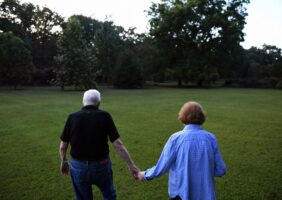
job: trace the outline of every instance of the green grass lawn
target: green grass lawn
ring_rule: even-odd
[[[183,128],[182,124],[176,120],[180,107],[189,100],[196,100],[202,104],[208,115],[204,128],[212,132],[217,136],[221,152],[227,166],[227,174],[222,178],[216,179],[217,191],[217,196],[219,200],[282,199],[282,92],[275,90],[241,89],[182,89],[152,88],[141,90],[123,90],[101,89],[102,101],[101,108],[111,113],[124,143],[138,166],[143,170],[152,166],[156,163],[166,141],[171,134]],[[53,88],[35,88],[20,91],[0,90],[0,200],[26,199],[63,200],[75,199],[70,178],[61,176],[59,170],[60,160],[58,152],[60,134],[69,113],[77,111],[82,107],[81,102],[83,92],[69,91],[62,92]],[[149,182],[140,183],[133,180],[125,164],[117,154],[111,149],[111,157],[113,162],[114,180],[119,200],[163,200],[168,199],[167,190],[167,175]],[[98,191],[94,186],[94,194],[98,199],[102,199]]]

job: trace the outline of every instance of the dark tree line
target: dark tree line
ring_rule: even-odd
[[[275,46],[269,45],[264,44],[261,48],[253,47],[247,50],[243,50],[242,55],[239,54],[240,61],[237,66],[234,70],[233,78],[226,81],[227,85],[237,85],[241,87],[254,87],[271,88],[275,88],[282,89],[282,54],[281,49]]]
[[[247,14],[245,6],[250,0],[164,0],[159,3],[153,3],[147,12],[150,19],[150,29],[149,34],[137,34],[134,28],[125,29],[116,25],[111,21],[101,21],[81,15],[74,15],[66,20],[57,13],[46,7],[39,7],[27,2],[22,4],[17,0],[3,0],[0,7],[0,84],[16,86],[26,84],[40,85],[55,84],[64,89],[65,86],[73,86],[80,90],[95,87],[100,83],[112,85],[118,88],[142,88],[145,81],[177,81],[179,86],[185,83],[194,84],[200,86],[208,86],[219,80],[225,80],[226,86],[282,88],[282,59],[281,50],[275,46],[265,45],[261,48],[253,47],[246,50],[239,43],[245,40],[243,31]]]

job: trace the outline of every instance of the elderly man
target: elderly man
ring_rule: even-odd
[[[63,175],[67,175],[69,170],[68,160],[66,154],[69,142],[71,147],[70,153],[71,157],[70,164],[71,177],[77,200],[89,200],[93,199],[92,188],[92,184],[96,185],[101,191],[104,200],[116,200],[116,194],[113,181],[111,162],[109,156],[108,138],[110,140],[118,153],[127,164],[131,172],[135,177],[139,170],[135,165],[130,156],[126,148],[123,144],[110,114],[99,109],[100,101],[100,93],[96,90],[89,90],[84,93],[83,102],[84,107],[79,111],[69,115],[63,131],[61,135],[60,151],[61,163],[61,172]]]
[[[194,200],[211,200],[216,199],[214,177],[219,177],[224,175],[226,171],[226,167],[218,148],[216,137],[212,134],[204,130],[201,126],[205,120],[205,114],[200,104],[193,102],[189,102],[184,104],[179,113],[178,119],[185,125],[184,129],[172,135],[167,142],[157,163],[155,166],[143,172],[138,173],[138,180],[151,180],[169,171],[169,187],[168,191],[171,199]]]

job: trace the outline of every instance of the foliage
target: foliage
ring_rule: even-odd
[[[122,31],[121,27],[115,26],[113,22],[111,21],[106,21],[101,24],[101,28],[97,30],[94,36],[94,40],[93,40],[96,52],[98,66],[99,74],[99,80],[107,83],[111,83],[113,74],[112,73],[117,60],[118,55],[121,50],[122,41],[120,35],[121,31]]]
[[[142,70],[139,63],[139,60],[132,50],[128,49],[120,53],[117,63],[117,64],[114,70],[113,81],[113,85],[117,88],[141,88],[143,85],[143,75]]]
[[[138,71],[142,69],[139,76],[147,80],[160,82],[165,81],[177,81],[179,86],[185,83],[201,86],[207,86],[218,80],[226,80],[226,85],[245,87],[254,87],[275,88],[281,80],[281,70],[282,56],[281,49],[275,46],[265,44],[261,47],[255,47],[245,50],[239,45],[244,39],[243,30],[247,14],[245,6],[250,0],[163,0],[158,3],[153,3],[148,12],[150,24],[150,34],[136,33],[134,27],[128,28],[127,30],[108,19],[101,21],[81,15],[73,15],[71,19],[78,21],[81,30],[68,28],[69,24],[57,13],[46,7],[40,7],[31,3],[22,3],[18,0],[2,0],[0,4],[0,32],[6,33],[11,32],[22,40],[25,46],[31,53],[33,63],[36,69],[33,74],[32,85],[49,84],[54,77],[56,71],[56,80],[59,85],[74,85],[79,88],[87,88],[94,85],[94,75],[96,81],[102,83],[113,84],[114,79],[117,80],[116,71],[122,72],[127,77],[131,76],[128,72],[134,68]],[[62,38],[67,37],[75,38],[78,32],[77,40],[79,44],[77,49],[67,48],[68,55],[64,52]],[[120,66],[121,58],[131,63],[139,63],[131,69],[126,69],[126,65]],[[67,44],[66,38],[64,45],[71,47],[76,45]],[[55,61],[62,64],[55,67]],[[72,66],[68,71],[65,66]],[[65,30],[69,30],[66,37]],[[129,55],[127,51],[134,52]],[[131,57],[125,59],[125,55]]]
[[[32,46],[32,53],[34,57],[34,64],[40,68],[45,67],[52,67],[54,64],[53,57],[57,55],[58,48],[57,45],[57,41],[60,34],[59,32],[61,28],[63,22],[63,18],[55,12],[46,7],[41,8],[37,5],[35,12],[34,18],[34,22],[31,26],[32,32],[31,30]]]
[[[76,18],[80,23],[84,30],[84,36],[83,36],[86,40],[87,45],[90,47],[96,46],[96,44],[94,44],[94,38],[98,30],[102,28],[103,22],[101,22],[97,20],[90,17],[88,17],[81,15],[73,15],[72,18]]]
[[[171,67],[174,71],[180,85],[183,79],[187,81],[196,81],[200,85],[204,82],[210,82],[215,77],[219,77],[218,74],[222,76],[227,75],[231,68],[232,58],[244,35],[242,31],[244,27],[246,14],[244,6],[249,0],[218,1],[206,0],[182,1],[180,0],[164,0],[159,3],[153,3],[148,13],[151,18],[150,23],[151,27],[150,32],[153,38],[157,41],[160,48],[163,49],[163,55],[168,61],[166,67]],[[212,75],[208,72],[202,72],[209,67],[213,73],[218,75]],[[193,74],[193,80],[188,76],[184,74]]]
[[[111,21],[106,20],[105,22],[98,21],[94,19],[80,15],[72,16],[80,21],[81,25],[84,29],[84,37],[88,46],[89,47],[94,49],[93,53],[94,52],[97,58],[97,75],[96,79],[100,82],[112,83],[114,74],[113,74],[115,66],[116,66],[120,52],[129,48],[136,49],[135,47],[141,44],[145,38],[145,34],[139,34],[135,33],[135,28],[130,28],[127,30],[120,26],[117,26]]]
[[[258,73],[258,77],[261,78],[269,78],[273,77],[282,79],[282,62],[280,63],[274,64],[270,64],[261,66],[261,67]]]
[[[59,42],[59,54],[56,58],[58,68],[56,72],[57,72],[57,82],[63,89],[65,85],[73,85],[78,88],[83,89],[87,89],[91,88],[96,87],[95,81],[96,59],[93,53],[93,49],[88,47],[86,41],[84,37],[84,30],[79,21],[74,17],[69,18],[69,19],[65,29],[64,28],[63,34]]]
[[[15,89],[20,85],[27,84],[31,78],[31,74],[33,70],[32,59],[30,52],[25,46],[24,42],[20,38],[16,37],[13,33],[0,33],[0,84],[9,84],[13,85]]]
[[[32,84],[37,86],[39,85],[41,86],[46,85],[50,85],[55,78],[56,78],[56,74],[55,74],[53,69],[48,68],[44,68],[42,69],[35,69],[32,75]]]
[[[139,60],[139,64],[143,70],[144,78],[145,79],[151,81],[163,81],[164,77],[163,78],[161,72],[162,66],[161,68],[163,58],[160,55],[159,50],[154,43],[153,39],[145,35],[141,42],[134,45],[135,52],[136,52],[135,56],[137,56]]]
[[[260,66],[271,64],[279,63],[282,62],[282,54],[281,49],[275,46],[263,44],[262,48],[254,47],[252,47],[246,51],[247,58],[250,66],[258,68]]]
[[[22,8],[18,0],[4,0],[0,5],[0,30],[4,32],[8,32],[10,31],[14,33],[17,36],[23,39],[25,35],[25,30],[28,26],[27,21],[31,21],[31,19],[30,15],[25,15],[25,19],[27,19],[28,20],[23,20],[23,24],[21,22],[17,16],[19,15],[24,16],[25,10],[28,10],[32,16],[34,7],[30,6],[27,4],[24,6]]]
[[[279,81],[282,80],[282,54],[281,49],[276,47],[277,46],[266,45],[266,44],[259,48],[253,47],[246,51],[246,57],[248,64],[248,74],[247,78],[252,77],[253,79],[257,79],[259,88],[260,87],[273,88],[275,88]]]
[[[138,64],[140,68],[141,68],[143,72],[143,76],[146,77],[146,80],[156,80],[156,77],[158,77],[160,67],[162,58],[159,55],[159,50],[155,44],[154,45],[154,41],[149,35],[142,33],[140,34],[135,32],[135,28],[130,28],[127,30],[122,29],[121,35],[122,43],[122,47],[123,51],[130,51],[134,52],[134,60],[138,60]]]
[[[46,7],[41,8],[30,3],[26,3],[20,4],[19,0],[4,0],[0,6],[0,30],[4,32],[13,32],[14,34],[22,39],[31,51],[33,58],[33,62],[37,68],[48,67],[53,66],[53,58],[57,53],[57,48],[56,44],[60,28],[63,22],[63,18],[55,12]]]
[[[282,81],[282,62],[280,63],[274,64],[270,64],[261,66],[258,72],[258,76],[257,74],[259,80],[264,80],[269,83],[270,87],[271,88],[275,88],[279,81]]]

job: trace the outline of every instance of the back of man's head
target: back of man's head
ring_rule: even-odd
[[[101,100],[100,93],[100,92],[94,89],[90,89],[90,90],[85,91],[83,97],[83,105],[85,106],[89,105],[98,106]]]

